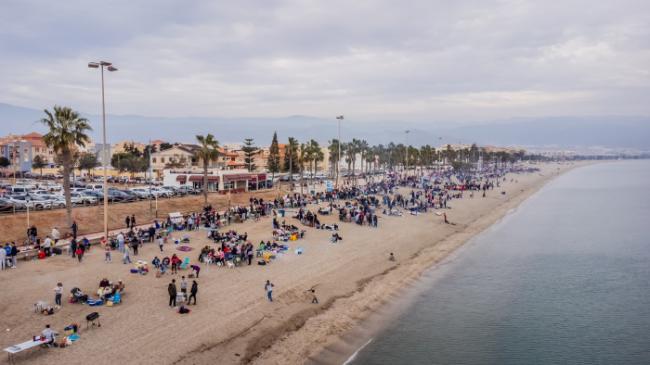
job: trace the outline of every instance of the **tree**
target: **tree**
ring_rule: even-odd
[[[328,148],[329,150],[329,159],[330,165],[332,169],[331,176],[334,176],[336,173],[336,181],[338,185],[339,177],[339,154],[340,144],[338,139],[333,139],[329,144]]]
[[[99,164],[97,157],[94,153],[86,152],[79,154],[78,165],[79,170],[87,170],[89,177],[91,174],[91,170],[98,166]]]
[[[285,152],[284,170],[290,172],[290,178],[293,183],[293,172],[299,170],[298,157],[298,153],[299,145],[297,139],[293,138],[294,137],[289,137]]]
[[[244,152],[245,158],[245,163],[249,172],[252,172],[256,170],[256,166],[254,162],[255,156],[259,150],[254,144],[254,140],[251,138],[246,138],[244,141],[244,145],[241,150]]]
[[[267,170],[272,173],[272,181],[274,181],[274,174],[280,171],[280,160],[279,147],[277,137],[277,132],[274,133],[271,145],[269,149],[269,156],[267,162]]]
[[[83,147],[91,140],[87,133],[92,130],[86,118],[80,117],[78,113],[67,107],[54,106],[53,113],[46,109],[43,111],[47,116],[40,121],[49,128],[49,132],[43,136],[44,143],[61,157],[63,169],[63,185],[66,204],[67,226],[72,226],[72,209],[70,185],[70,173],[72,166],[72,153],[76,146]]]
[[[143,172],[147,170],[148,166],[148,160],[142,157],[139,157],[135,154],[131,152],[121,152],[113,154],[111,161],[111,165],[115,168],[120,172],[129,172],[132,176],[136,173]]]
[[[162,142],[160,145],[160,151],[168,149],[173,147],[173,145],[167,142]]]
[[[366,140],[359,140],[357,143],[357,151],[360,155],[360,170],[363,175],[364,169],[364,163],[366,158],[366,154],[368,153],[369,146]]]
[[[318,162],[324,161],[324,156],[323,152],[320,147],[319,143],[312,138],[308,144],[310,162],[313,163],[312,175],[311,180],[312,178],[312,186],[313,184],[313,180],[318,169]]]
[[[219,143],[212,134],[207,134],[206,136],[198,135],[196,137],[201,147],[196,151],[195,156],[203,162],[203,170],[204,174],[203,179],[203,183],[204,205],[207,205],[208,179],[208,168],[211,162],[217,160],[219,155]]]
[[[32,168],[40,170],[40,174],[42,178],[43,172],[42,174],[42,169],[48,165],[42,155],[36,155],[32,161]]]
[[[311,151],[306,144],[302,143],[300,146],[299,163],[300,179],[300,186],[301,194],[303,193],[304,173],[304,167],[305,163],[309,163],[311,160]]]

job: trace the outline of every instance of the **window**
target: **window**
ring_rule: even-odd
[[[165,163],[165,157],[161,157],[161,163]]]
[[[154,156],[152,159],[152,163],[156,163],[156,159]]]

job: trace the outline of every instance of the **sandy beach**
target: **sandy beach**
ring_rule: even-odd
[[[18,355],[17,361],[26,364],[64,363],[225,364],[300,364],[309,362],[330,363],[317,355],[416,279],[425,270],[444,258],[472,237],[488,227],[554,177],[576,165],[542,164],[540,173],[507,176],[507,181],[483,198],[478,194],[451,201],[451,209],[445,211],[453,225],[448,225],[432,212],[416,216],[380,217],[378,229],[352,224],[340,224],[340,235],[345,239],[336,245],[329,242],[330,232],[308,228],[304,239],[290,243],[291,249],[267,266],[247,265],[233,269],[203,266],[199,280],[198,304],[189,315],[180,315],[168,307],[166,287],[170,280],[188,272],[156,278],[153,274],[142,276],[128,273],[132,265],[122,265],[120,253],[113,253],[113,263],[104,263],[104,252],[94,247],[81,264],[66,255],[41,261],[19,262],[19,269],[0,272],[0,284],[3,289],[0,299],[0,349],[28,340],[47,324],[60,331],[70,323],[81,323],[81,340],[66,349],[37,349]],[[62,309],[51,317],[33,313],[33,304],[41,299],[53,303],[53,289],[57,282],[62,282],[66,299],[71,288],[78,287],[89,293],[94,292],[103,276],[114,281],[122,278],[126,285],[123,303],[114,307],[92,307],[64,302]],[[271,239],[271,218],[267,217],[257,222],[234,224],[230,228],[249,235],[249,240],[254,244]],[[189,256],[194,263],[199,255],[198,249],[209,244],[204,230],[189,232],[194,250],[186,254],[176,250],[171,243],[165,246],[165,255]],[[85,315],[95,310],[101,314],[102,327],[85,330]],[[145,244],[135,259],[150,260],[159,253],[156,244]],[[275,284],[275,301],[271,304],[265,299],[264,284],[267,279]],[[312,304],[308,288],[315,288],[320,304]],[[336,215],[322,218],[323,223],[335,223]],[[397,259],[394,263],[387,259],[390,252],[394,252]],[[302,246],[304,253],[297,256],[293,250]]]

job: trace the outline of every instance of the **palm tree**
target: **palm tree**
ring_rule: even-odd
[[[196,138],[200,145],[200,147],[195,153],[195,157],[203,162],[203,183],[204,205],[207,205],[208,181],[208,168],[211,162],[217,160],[219,155],[219,143],[212,134],[207,134],[207,136],[197,135]]]
[[[46,109],[44,111],[46,117],[41,119],[41,123],[45,124],[49,128],[49,132],[43,136],[44,143],[55,152],[60,157],[63,168],[63,185],[66,204],[66,215],[68,228],[72,225],[72,208],[70,186],[70,175],[73,164],[73,155],[77,146],[83,147],[91,140],[87,133],[92,130],[87,119],[80,117],[77,112],[68,107],[54,106],[53,113]]]
[[[289,171],[291,184],[293,184],[293,174],[294,166],[296,166],[298,150],[299,145],[297,139],[289,136],[287,145],[285,148],[285,170]]]
[[[338,139],[333,139],[328,146],[329,150],[329,159],[331,170],[332,168],[331,175],[332,177],[336,176],[336,181],[338,181],[338,177],[339,169],[337,168],[339,161],[338,162],[339,154],[339,148],[340,148]]]
[[[364,164],[366,156],[368,152],[369,146],[366,140],[359,140],[357,144],[358,153],[360,154],[360,170],[363,175],[364,172]]]
[[[301,194],[303,193],[304,175],[304,167],[305,163],[310,163],[311,159],[311,151],[308,145],[309,144],[304,144],[304,143],[300,145],[299,160],[298,159],[300,174],[300,188]]]
[[[313,186],[313,180],[318,168],[318,162],[323,161],[324,159],[324,155],[320,147],[319,143],[315,140],[311,139],[308,144],[310,164],[311,170],[312,171],[311,178],[311,183]]]

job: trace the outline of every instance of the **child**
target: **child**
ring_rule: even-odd
[[[112,262],[111,252],[111,248],[110,245],[106,244],[105,247],[105,262]]]

